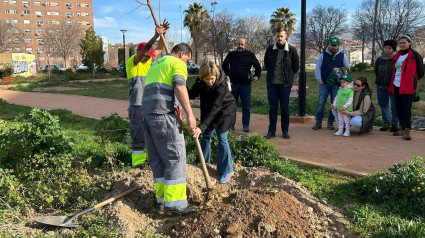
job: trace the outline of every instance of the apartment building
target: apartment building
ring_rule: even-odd
[[[92,0],[55,0],[51,1],[37,0],[0,0],[0,20],[12,23],[16,27],[20,37],[24,38],[19,41],[20,43],[7,51],[10,53],[28,53],[36,55],[36,62],[39,67],[45,64],[56,64],[65,66],[65,63],[63,58],[53,54],[46,48],[44,36],[49,28],[56,23],[58,25],[64,22],[67,24],[79,24],[83,32],[93,25],[93,7]],[[78,48],[76,51],[66,58],[66,63],[67,67],[75,66],[81,63],[81,56]]]

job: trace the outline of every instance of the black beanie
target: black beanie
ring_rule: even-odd
[[[385,41],[384,42],[384,47],[387,46],[389,46],[393,48],[393,51],[396,51],[397,46],[397,42],[394,40],[387,40]]]

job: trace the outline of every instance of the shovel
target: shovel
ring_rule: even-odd
[[[194,138],[195,140],[198,153],[200,161],[201,161],[202,169],[206,182],[207,189],[208,191],[212,190],[213,185],[210,178],[208,171],[206,167],[205,161],[201,147],[198,139],[196,138]]]
[[[71,217],[63,216],[42,216],[37,218],[36,221],[47,225],[72,228],[77,227],[78,227],[77,221],[78,217],[86,213],[102,207],[113,202],[114,201],[135,191],[140,187],[136,187],[129,190],[115,196],[100,203],[80,212]]]

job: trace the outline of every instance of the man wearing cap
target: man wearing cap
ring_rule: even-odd
[[[130,89],[129,92],[129,106],[128,110],[130,122],[130,135],[132,139],[132,165],[135,166],[146,163],[146,153],[144,152],[145,140],[142,119],[142,113],[141,106],[145,83],[145,79],[148,71],[152,63],[152,58],[160,54],[164,48],[163,42],[159,41],[158,45],[154,51],[152,46],[161,33],[165,36],[166,32],[169,27],[169,24],[165,19],[163,23],[155,29],[155,35],[147,43],[143,42],[138,45],[137,53],[129,58],[126,62],[126,72]]]
[[[319,84],[319,97],[317,109],[316,114],[316,123],[312,129],[317,130],[322,128],[322,121],[324,112],[324,108],[328,96],[330,93],[332,103],[338,91],[339,83],[332,80],[332,75],[334,75],[340,71],[348,71],[342,73],[344,74],[348,73],[350,69],[350,65],[348,59],[344,53],[339,49],[340,41],[338,37],[333,37],[330,41],[329,45],[324,52],[321,53],[317,61],[315,71],[315,77]],[[334,116],[330,110],[326,127],[330,130],[334,130],[336,128],[333,126]]]

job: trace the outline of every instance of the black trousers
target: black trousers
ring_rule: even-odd
[[[394,93],[396,105],[397,113],[397,115],[399,119],[400,124],[403,130],[407,128],[411,130],[411,113],[412,105],[414,94],[400,94],[399,91],[399,87],[394,87]]]

